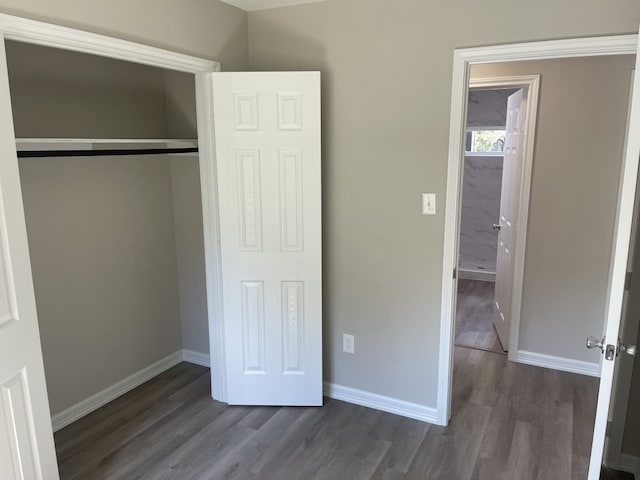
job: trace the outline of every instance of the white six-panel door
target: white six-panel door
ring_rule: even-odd
[[[624,288],[631,237],[636,191],[638,187],[638,170],[640,151],[640,77],[637,73],[640,66],[640,43],[637,47],[635,72],[631,96],[631,104],[624,161],[622,169],[616,216],[610,272],[607,289],[608,295],[604,327],[604,344],[615,350],[618,345],[620,324],[624,294]],[[615,354],[607,358],[605,354],[602,362],[595,423],[588,476],[588,480],[599,480],[608,422],[614,372],[619,356]]]
[[[221,240],[227,388],[227,401],[231,404],[260,405],[322,405],[322,340],[320,101],[320,72],[214,73],[214,98]]]
[[[514,252],[517,230],[517,220],[521,169],[523,161],[523,131],[525,116],[523,109],[523,88],[508,97],[503,166],[499,224],[500,228],[498,238],[496,269],[494,324],[504,350],[509,350],[509,343],[511,316],[512,292],[514,265]]]
[[[27,240],[10,101],[4,41],[0,41],[0,133],[0,233],[0,480],[33,479],[55,480],[59,478],[58,474],[43,364]]]

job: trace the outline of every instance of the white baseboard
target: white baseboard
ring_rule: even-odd
[[[640,474],[640,457],[628,454],[622,453],[620,456],[619,464],[615,468],[619,470],[634,474],[637,478]]]
[[[185,349],[181,351],[183,355],[182,357],[183,361],[195,364],[202,366],[209,367],[211,366],[210,355],[190,350]]]
[[[519,350],[516,355],[514,360],[520,363],[547,368],[596,377],[600,377],[600,365],[596,363],[582,361],[526,351]]]
[[[180,350],[135,373],[61,412],[52,416],[52,423],[54,432],[59,430],[121,396],[163,372],[183,361],[183,351]]]
[[[180,350],[137,372],[63,411],[51,417],[54,432],[59,430],[96,410],[183,361],[203,366],[210,367],[210,356],[190,350]],[[436,409],[413,403],[360,390],[324,382],[324,395],[330,398],[347,402],[430,423],[437,423]]]
[[[324,395],[330,398],[343,401],[354,404],[379,410],[398,415],[430,423],[437,423],[437,414],[436,409],[413,403],[364,391],[338,385],[327,382],[324,382]]]
[[[458,278],[465,279],[484,281],[495,282],[495,278],[496,276],[495,272],[478,270],[458,269]]]

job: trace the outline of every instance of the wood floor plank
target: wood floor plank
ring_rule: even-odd
[[[76,453],[85,449],[87,444],[92,444],[108,434],[113,432],[121,427],[121,425],[137,417],[161,398],[166,398],[167,395],[175,392],[202,375],[203,367],[192,365],[196,368],[189,368],[189,364],[182,363],[157,376],[123,396],[106,405],[56,433],[56,440],[60,446],[57,449],[58,461],[63,462]]]
[[[471,480],[474,471],[475,462],[478,457],[491,412],[491,407],[475,404],[469,401],[453,417],[447,428],[431,428],[427,434],[415,459],[408,472],[407,478],[414,479],[427,479],[442,480],[448,479]]]
[[[165,400],[150,408],[137,417],[123,424],[115,430],[86,446],[82,451],[63,462],[58,462],[61,476],[71,479],[84,478],[105,458],[131,441],[151,425],[158,422],[180,406],[178,403]]]
[[[429,424],[417,422],[407,418],[399,418],[398,416],[386,413],[382,413],[373,427],[368,433],[375,437],[389,441],[389,448],[381,462],[381,470],[394,470],[400,472],[406,473],[414,459],[417,452],[423,440],[430,428]]]

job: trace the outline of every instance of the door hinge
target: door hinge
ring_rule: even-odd
[[[624,288],[625,291],[629,291],[631,287],[632,272],[627,272],[626,274]]]
[[[606,437],[610,437],[611,436],[612,422],[613,421],[608,421],[606,427],[605,435]]]
[[[453,279],[456,279],[457,277],[457,268],[454,268],[453,271]]]

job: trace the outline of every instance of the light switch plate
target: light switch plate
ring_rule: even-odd
[[[349,334],[343,334],[343,352],[353,354],[355,349],[355,345],[354,336]]]
[[[422,215],[436,215],[436,193],[422,193]]]

